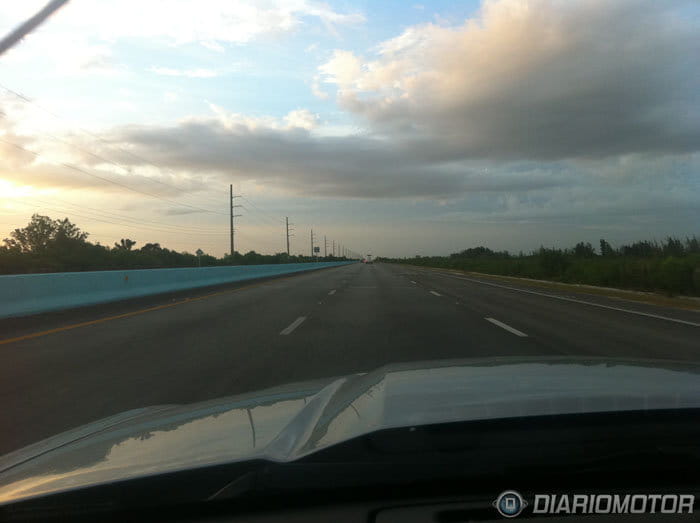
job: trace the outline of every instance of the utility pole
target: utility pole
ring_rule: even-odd
[[[310,237],[311,241],[311,257],[313,260],[314,256],[314,238],[313,229],[311,229]]]
[[[333,240],[332,245],[333,255],[335,258],[335,240]]]
[[[324,258],[328,257],[327,256],[327,240],[325,234],[324,236]]]
[[[240,197],[240,195],[233,195],[233,186],[234,185],[230,184],[230,246],[230,253],[232,260],[235,252],[234,231],[235,231],[234,224],[234,218],[242,216],[241,214],[234,214],[234,208],[242,206],[240,205],[234,205],[234,199]]]
[[[230,213],[230,256],[233,261],[234,237],[233,228],[234,224],[233,211],[233,187],[231,183],[230,188],[230,197],[229,201]]]
[[[293,234],[290,234],[290,225],[294,225],[289,223],[288,218],[289,217],[285,217],[286,229],[286,244],[288,257],[290,254],[290,236],[293,236]]]

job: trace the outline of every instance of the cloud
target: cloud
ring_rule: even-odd
[[[314,129],[318,124],[319,116],[306,109],[300,109],[289,112],[284,118],[285,121],[290,128],[298,128],[308,130]]]
[[[199,68],[195,69],[178,69],[162,67],[155,67],[155,66],[148,69],[152,72],[159,75],[192,78],[213,78],[219,76],[220,72],[210,69]]]
[[[478,17],[452,28],[429,24],[408,27],[402,34],[377,46],[369,59],[340,49],[319,70],[323,84],[334,87],[341,107],[363,118],[376,130],[407,142],[423,143],[440,140],[447,158],[471,158],[556,160],[562,158],[608,156],[640,152],[689,152],[700,146],[700,34],[696,17],[684,16],[692,1],[619,0],[611,3],[600,0],[486,0]]]
[[[163,98],[165,102],[171,103],[176,101],[179,100],[179,96],[177,93],[168,91],[164,93]]]
[[[361,59],[349,51],[336,50],[330,60],[319,67],[319,71],[324,79],[326,83],[336,84],[340,90],[352,88],[355,83],[358,82],[357,87],[361,88],[362,82],[358,79],[363,73],[363,63]]]
[[[138,0],[121,0],[113,2],[73,2],[57,13],[46,27],[48,34],[63,31],[95,37],[103,41],[114,41],[127,38],[143,38],[151,41],[162,40],[175,45],[198,43],[216,51],[223,44],[243,44],[265,36],[288,32],[299,28],[309,21],[318,21],[332,31],[339,26],[359,24],[365,20],[361,13],[337,11],[326,4],[312,0],[208,0],[204,2],[196,0],[156,0],[145,2]],[[22,2],[3,2],[0,6],[0,20],[22,20],[30,9]]]
[[[193,0],[155,0],[144,2],[137,0],[105,1],[95,2],[70,2],[52,17],[50,21],[3,55],[3,63],[10,66],[40,68],[45,74],[54,73],[62,76],[89,75],[123,75],[129,72],[122,61],[130,59],[130,50],[145,42],[149,49],[164,49],[187,45],[199,45],[221,54],[227,45],[244,45],[263,38],[271,38],[319,25],[334,33],[342,26],[355,25],[364,21],[364,17],[358,13],[334,9],[321,2],[310,0],[208,0],[204,2]],[[0,2],[0,26],[9,29],[44,6],[42,1],[27,0],[19,2]],[[217,75],[209,69],[163,69],[163,73],[198,78],[210,78]],[[184,56],[177,50],[180,60]]]
[[[125,66],[115,59],[110,48],[104,45],[85,45],[83,42],[63,42],[63,52],[60,59],[55,62],[54,64],[58,71],[64,74],[97,74],[113,76],[127,72]]]
[[[324,100],[330,97],[329,93],[325,91],[321,88],[321,75],[314,75],[311,84],[311,90],[313,95],[320,99]]]
[[[178,176],[173,171],[157,168],[149,164],[134,166],[132,157],[130,162],[119,162],[113,149],[100,142],[96,142],[93,136],[80,133],[58,132],[54,135],[32,132],[35,123],[30,123],[27,130],[27,122],[32,120],[33,108],[8,95],[0,99],[0,179],[41,188],[66,189],[85,189],[125,194],[124,184],[138,191],[156,193],[165,197],[175,197],[207,190],[207,185],[202,177],[189,172],[186,176]],[[124,110],[134,110],[126,100],[119,105]]]
[[[447,217],[483,223],[600,223],[606,221],[649,223],[653,219],[687,216],[700,207],[697,174],[700,170],[699,38],[695,20],[682,16],[686,3],[680,1],[622,0],[613,3],[600,0],[503,0],[486,2],[479,16],[458,26],[418,25],[366,51],[369,59],[347,50],[337,50],[319,69],[313,86],[322,93],[333,91],[341,107],[352,113],[344,125],[364,128],[364,132],[329,136],[318,114],[299,107],[282,117],[239,115],[211,103],[211,114],[193,116],[172,124],[120,126],[102,131],[109,145],[97,150],[145,177],[164,176],[169,169],[181,176],[180,185],[191,179],[194,191],[204,175],[210,184],[247,181],[290,194],[333,198],[398,199],[442,204]],[[110,172],[94,158],[71,151],[72,158],[83,166]],[[149,172],[138,156],[165,168],[162,172]],[[64,183],[58,174],[52,183]]]
[[[126,126],[112,130],[108,139],[116,145],[179,172],[203,172],[227,181],[233,179],[268,183],[291,193],[340,197],[385,198],[392,197],[447,198],[470,191],[526,190],[569,183],[561,175],[543,172],[529,176],[516,172],[501,176],[487,175],[475,165],[434,163],[419,150],[409,151],[399,144],[367,136],[320,136],[310,131],[317,123],[317,116],[307,110],[295,110],[282,119],[268,117],[254,118],[227,112],[212,104],[214,116],[187,119],[173,126]],[[124,154],[118,161],[138,165],[133,157]]]
[[[216,42],[203,41],[199,44],[206,48],[219,53],[224,52],[225,48],[221,45]]]
[[[11,64],[40,64],[44,73],[53,72],[63,75],[93,75],[114,76],[128,74],[128,68],[115,57],[110,45],[105,43],[92,41],[83,34],[68,33],[59,36],[41,31],[34,35],[30,35],[26,40],[3,56],[3,60]]]

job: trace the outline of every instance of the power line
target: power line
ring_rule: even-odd
[[[253,207],[258,210],[261,214],[265,216],[269,219],[274,221],[278,223],[285,223],[283,222],[285,221],[280,218],[275,217],[266,211],[262,209],[248,198],[242,195],[242,199],[247,202]]]
[[[195,233],[205,233],[215,232],[220,234],[221,232],[213,228],[205,227],[197,227],[176,225],[163,222],[142,219],[140,218],[136,219],[124,215],[87,206],[83,204],[76,204],[51,196],[52,200],[56,201],[65,205],[81,208],[88,209],[97,213],[109,215],[115,218],[137,223],[148,223],[176,229],[184,231],[189,231]],[[28,197],[40,200],[35,197]]]
[[[149,233],[153,231],[182,235],[196,236],[202,240],[202,233],[163,229],[154,227],[138,226],[109,219],[102,217],[95,217],[92,212],[80,213],[72,209],[68,209],[58,206],[51,205],[45,200],[33,197],[28,197],[28,199],[38,202],[40,208],[72,216],[76,216],[88,220],[131,228],[140,229],[142,233]],[[268,246],[271,252],[278,252],[272,241],[261,238],[254,239],[248,235],[236,230],[236,235],[251,243],[255,242],[264,244]],[[205,240],[198,243],[212,247],[219,246],[219,242],[214,243]],[[90,235],[95,238],[102,238],[109,243],[109,240],[103,235]],[[29,203],[22,201],[17,202],[18,203],[28,207],[32,207]],[[222,231],[218,233],[207,233],[210,235],[222,235],[227,233]]]
[[[43,208],[59,213],[69,214],[90,220],[124,227],[128,227],[141,230],[148,229],[152,231],[163,232],[173,234],[180,234],[196,236],[204,235],[220,235],[226,233],[204,232],[191,232],[180,230],[172,230],[141,225],[136,225],[129,223],[120,222],[109,219],[102,216],[92,216],[89,214],[96,214],[89,211],[83,211],[88,214],[82,214],[74,210],[53,206],[44,200],[32,197],[31,199],[42,204]],[[18,204],[29,206],[27,202],[19,201]]]
[[[137,189],[125,184],[94,174],[74,165],[65,163],[58,163],[60,165],[138,193],[156,198],[172,205],[177,205],[215,214],[225,214],[184,203],[175,202],[150,192]],[[149,160],[105,139],[98,134],[78,126],[78,130],[111,148],[118,150],[143,163],[153,166],[158,170],[173,173],[173,171],[155,164]],[[100,161],[130,172],[130,167],[121,164],[85,148],[49,133],[43,133],[52,139],[82,152]],[[69,121],[60,115],[46,108],[24,95],[0,83],[0,87],[25,103],[34,106],[50,115],[57,120]],[[281,219],[273,216],[247,197],[242,197],[248,204],[245,208],[253,213],[261,219],[272,224],[283,223]],[[239,216],[230,211],[230,221],[231,251],[235,253],[234,237],[236,229],[233,224],[234,218]],[[185,189],[172,184],[148,177],[142,177],[145,180],[181,191]],[[41,157],[39,154],[17,144],[3,140],[7,144],[25,151],[37,157]]]
[[[98,215],[110,219],[117,219],[141,225],[145,222],[152,224],[161,226],[159,227],[153,227],[146,225],[143,227],[159,230],[166,232],[173,232],[195,234],[225,234],[221,231],[217,231],[213,229],[205,229],[195,228],[170,224],[148,220],[136,219],[107,211],[102,211],[91,207],[74,204],[52,197],[52,199],[70,207],[75,207],[89,210],[84,212],[91,212]],[[46,202],[35,197],[29,197],[45,204]]]
[[[113,161],[98,154],[70,142],[50,133],[43,133],[43,136],[47,136],[53,140],[73,148],[102,162],[110,164],[118,168],[124,169],[131,174],[131,168],[122,164]],[[154,179],[147,176],[142,176],[141,179],[173,188],[179,191],[184,191],[184,189],[171,184]],[[190,206],[205,212],[217,212],[195,206]],[[178,205],[182,205],[179,202]]]
[[[217,211],[213,211],[183,203],[179,203],[149,192],[133,188],[125,184],[100,176],[68,163],[62,162],[49,162],[78,172],[124,188],[131,191],[158,199],[172,205],[184,207],[204,212],[215,214],[225,214]],[[18,144],[0,138],[0,142],[4,143],[23,151],[36,157],[45,159],[41,154],[26,148]]]
[[[170,169],[158,165],[122,147],[107,140],[96,133],[90,131],[82,127],[78,126],[76,128],[81,132],[92,137],[107,146],[128,155],[144,164],[150,165],[160,171],[175,175],[177,174]],[[24,102],[40,109],[58,120],[71,123],[68,119],[46,108],[24,95],[0,83],[0,87]],[[44,133],[44,135],[83,152],[103,161],[122,168],[129,170],[129,167],[99,155],[49,133]],[[164,181],[146,177],[144,178],[148,181],[169,187],[182,192],[186,192],[185,188]],[[212,198],[206,197],[211,203],[215,202]],[[217,205],[221,202],[216,202]]]
[[[239,236],[245,240],[250,243],[261,243],[269,246],[272,251],[278,252],[273,241],[268,239],[254,238],[246,234],[239,231],[236,231],[237,236]]]
[[[242,216],[233,212],[234,207],[244,208],[260,219],[269,222],[263,226],[275,225],[282,223],[286,223],[286,232],[287,252],[290,253],[289,240],[291,236],[288,219],[283,220],[274,216],[246,197],[241,195],[234,196],[231,189],[230,220],[231,254],[235,253],[234,234],[238,230],[234,226],[234,218]],[[221,215],[226,213],[184,203],[174,201],[148,191],[137,189],[125,183],[120,182],[101,176],[72,164],[63,162],[50,162],[55,164],[118,186],[133,192],[161,200],[169,205],[183,207],[202,212]],[[83,206],[88,209],[92,209],[92,214],[98,213],[103,219],[91,217],[87,218],[110,223],[138,228],[136,226],[105,220],[104,214],[111,215],[111,219],[117,219],[139,223],[140,227],[167,232],[176,232],[169,229],[163,229],[142,225],[144,221],[148,223],[176,229],[180,232],[187,234],[186,229],[179,226],[145,220],[136,220],[118,214]],[[159,171],[169,173],[177,177],[175,172],[170,169],[162,167],[143,157],[114,143],[107,140],[98,134],[77,125],[79,131],[92,137],[108,147],[120,151],[144,164],[150,165]],[[44,133],[45,136],[82,152],[105,163],[107,163],[131,173],[131,167],[104,157],[85,148],[48,133]],[[22,94],[0,83],[1,88],[26,103],[38,108],[59,120],[67,121],[69,120],[46,108]],[[141,175],[143,180],[169,187],[182,192],[191,197],[183,187],[146,176]],[[39,158],[45,158],[40,154],[18,144],[0,138],[1,142]],[[220,232],[209,232],[205,230],[190,228],[193,232],[188,234],[223,234]],[[233,198],[241,197],[248,205],[233,205]],[[311,231],[311,256],[314,257],[314,235]],[[327,245],[324,238],[324,255],[327,255]],[[64,202],[64,204],[80,208],[80,206]],[[350,251],[346,249],[342,249],[343,256]],[[335,256],[335,240],[332,247]],[[205,198],[213,201],[209,196]],[[339,255],[341,250],[339,245]]]
[[[258,211],[254,208],[244,204],[242,207],[243,208],[250,212],[253,216],[259,220],[261,224],[266,226],[273,227],[278,227],[278,223],[277,221],[267,217],[263,214]],[[284,223],[284,220],[280,220],[279,224],[280,223]],[[242,197],[243,201],[245,198],[243,195]]]

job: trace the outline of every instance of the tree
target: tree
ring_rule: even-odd
[[[122,250],[131,251],[132,248],[136,243],[137,242],[129,239],[121,239],[120,242],[115,242],[114,248],[118,250]]]
[[[614,254],[614,250],[610,244],[604,239],[600,239],[600,250],[601,256],[613,256]]]
[[[88,233],[84,232],[74,224],[73,225],[67,217],[62,220],[58,220],[54,221],[55,229],[54,241],[59,242],[64,242],[62,241],[84,243],[89,235]]]
[[[573,252],[574,256],[582,258],[590,258],[595,257],[596,253],[593,247],[590,243],[586,242],[579,242],[574,248]]]
[[[663,254],[662,248],[658,245],[656,241],[640,241],[632,243],[631,245],[625,245],[621,246],[619,252],[625,256],[648,257],[654,257]]]
[[[665,244],[663,246],[663,251],[664,255],[669,256],[682,256],[684,253],[684,246],[681,240],[672,237],[668,237]]]
[[[548,276],[557,277],[563,275],[569,263],[566,258],[563,252],[559,249],[548,248],[540,247],[538,254],[540,265],[544,272],[544,275]]]
[[[458,253],[454,253],[449,256],[452,258],[468,258],[489,256],[493,256],[496,254],[491,249],[481,246],[477,246],[479,247],[465,249]]]
[[[141,247],[140,251],[144,252],[148,252],[157,253],[163,250],[160,245],[159,243],[146,243],[145,245]]]
[[[88,233],[82,231],[67,218],[60,220],[53,220],[47,216],[34,214],[26,228],[12,230],[10,237],[3,240],[7,248],[26,253],[32,252],[37,253],[45,252],[49,248],[56,245],[61,246],[74,243],[84,243],[88,237]]]

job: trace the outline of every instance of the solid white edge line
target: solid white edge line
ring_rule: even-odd
[[[500,321],[490,317],[485,317],[484,319],[497,326],[520,337],[528,337],[528,335]]]
[[[280,335],[288,335],[292,333],[301,323],[305,321],[306,317],[307,316],[303,316],[299,317],[295,320],[287,327],[280,332]]]
[[[518,292],[546,297],[554,299],[587,305],[622,312],[683,324],[696,327],[700,327],[700,323],[693,322],[644,312],[610,306],[582,300],[549,294],[506,286],[469,278],[452,276],[448,274],[436,272],[438,274],[447,277],[471,282],[494,287],[501,288]]]
[[[442,296],[441,294],[435,291],[431,290],[432,291],[428,291],[432,294],[436,296]]]
[[[328,294],[328,295],[332,295],[336,293],[336,289],[331,290]]]

